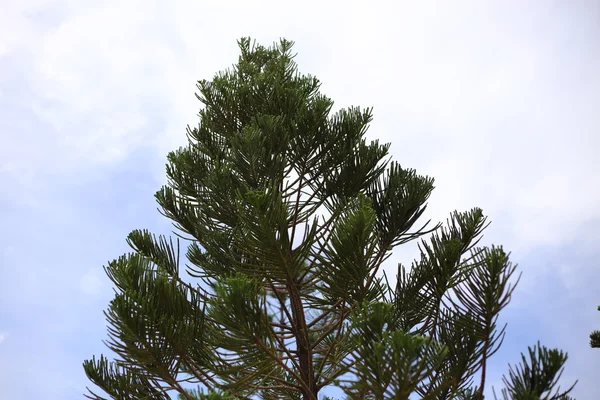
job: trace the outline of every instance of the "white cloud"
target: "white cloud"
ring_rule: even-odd
[[[148,18],[149,9],[139,4],[128,2],[129,8],[93,7],[63,23],[54,31],[45,37],[41,51],[36,60],[36,73],[32,82],[40,89],[43,102],[36,104],[35,112],[44,120],[50,122],[57,132],[56,143],[64,153],[72,155],[75,161],[98,162],[108,163],[121,159],[142,143],[146,133],[140,129],[146,126],[148,116],[142,108],[152,95],[157,95],[153,86],[157,71],[147,60],[148,54],[168,61],[170,54],[160,42],[144,36],[140,28]],[[123,36],[138,43],[134,46],[128,41],[122,41]]]
[[[7,336],[8,335],[4,332],[0,332],[0,344],[2,344],[5,340]]]
[[[80,280],[79,283],[79,287],[82,292],[88,295],[95,295],[101,292],[103,288],[102,280],[96,275],[96,271],[89,270]]]
[[[135,2],[112,1],[77,3],[69,1],[39,2],[26,5],[12,4],[4,21],[21,32],[18,38],[7,35],[0,46],[8,57],[22,48],[30,48],[28,84],[35,88],[36,97],[25,101],[47,128],[32,126],[27,134],[10,138],[4,152],[2,174],[29,185],[30,191],[43,184],[42,176],[51,172],[75,176],[93,165],[111,165],[143,147],[155,148],[157,173],[164,180],[163,162],[166,152],[185,142],[184,125],[196,123],[198,104],[193,95],[195,81],[212,75],[236,60],[236,38],[248,34],[267,44],[281,36],[296,40],[300,69],[322,78],[324,91],[341,105],[375,106],[375,121],[369,135],[392,142],[394,158],[436,178],[437,188],[431,200],[431,217],[444,220],[451,210],[482,206],[497,224],[505,224],[516,246],[555,244],[574,233],[582,221],[599,215],[600,190],[589,185],[600,165],[593,151],[600,144],[596,131],[600,123],[596,110],[600,105],[600,80],[595,72],[600,66],[600,57],[593,50],[593,21],[583,6],[565,9],[542,7],[542,2],[518,3],[457,2],[450,7],[436,2],[410,3],[376,2],[366,8],[359,2],[350,2],[343,8],[321,3],[317,14],[309,4],[285,11],[279,3],[268,1],[256,3],[222,2],[211,5],[182,1],[169,8],[159,2]],[[25,146],[34,158],[22,155]],[[295,18],[280,18],[283,11]]]

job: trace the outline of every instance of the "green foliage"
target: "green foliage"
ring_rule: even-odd
[[[332,113],[333,101],[320,93],[318,79],[298,73],[291,52],[292,43],[284,40],[270,48],[252,45],[249,39],[240,40],[241,57],[235,67],[198,83],[198,98],[203,104],[199,126],[187,129],[189,145],[168,154],[168,183],[155,194],[161,213],[174,222],[178,236],[189,241],[186,254],[189,263],[181,270],[179,242],[136,229],[126,238],[133,252],[109,263],[105,270],[117,289],[106,313],[109,339],[106,344],[116,357],[111,363],[104,356],[83,362],[87,377],[112,399],[166,399],[168,391],[177,393],[180,399],[316,399],[323,387],[337,385],[352,399],[483,399],[488,360],[500,347],[506,327],[497,328],[498,313],[507,305],[518,280],[511,280],[516,268],[501,247],[477,247],[482,232],[488,225],[481,209],[452,213],[447,224],[414,228],[434,187],[433,180],[386,158],[390,145],[364,139],[372,114],[370,109],[351,108]],[[561,352],[540,347],[530,351],[531,362],[510,373],[504,395],[516,399],[566,398],[566,392],[550,396],[567,356]],[[408,269],[399,264],[395,288],[378,272],[395,247],[419,238],[421,257]],[[88,398],[104,398],[90,390]]]
[[[403,399],[408,400],[410,395],[415,392],[419,384],[440,367],[447,352],[447,347],[434,342],[429,338],[405,332],[401,329],[395,328],[393,304],[385,302],[366,302],[357,309],[352,319],[356,330],[357,345],[355,350],[356,358],[361,361],[352,369],[357,378],[344,388],[350,398]],[[439,386],[436,390],[429,390],[423,398],[435,399],[440,390]]]
[[[538,343],[537,346],[529,347],[529,360],[522,354],[522,364],[514,368],[510,367],[509,375],[509,379],[503,378],[507,388],[502,391],[505,399],[509,398],[517,400],[567,400],[571,398],[566,395],[576,386],[574,384],[564,392],[560,392],[560,388],[557,388],[558,380],[562,373],[563,366],[567,359],[567,355],[556,349],[549,350]]]
[[[594,330],[590,335],[590,346],[593,348],[600,348],[600,330]],[[600,306],[598,306],[598,311],[600,311]]]
[[[236,400],[237,398],[228,394],[227,392],[219,391],[214,391],[207,393],[203,393],[202,391],[195,389],[186,389],[184,394],[179,393],[178,398],[180,400],[185,400],[189,399],[200,400]]]

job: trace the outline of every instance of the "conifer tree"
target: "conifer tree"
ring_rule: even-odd
[[[593,348],[600,348],[600,330],[594,330],[590,335],[590,346]],[[600,311],[600,306],[597,307],[598,311]]]
[[[168,183],[155,196],[162,214],[174,222],[177,241],[136,229],[126,238],[133,251],[109,263],[105,268],[117,291],[106,312],[110,350],[116,354],[114,362],[103,356],[83,362],[87,377],[112,399],[168,399],[171,392],[183,399],[293,399],[316,400],[324,387],[337,385],[352,399],[483,399],[489,358],[499,349],[507,326],[498,327],[498,314],[508,304],[518,279],[512,278],[516,268],[503,248],[476,246],[488,224],[481,208],[452,213],[445,225],[418,224],[434,187],[432,178],[422,176],[387,157],[390,145],[364,139],[372,114],[372,109],[348,108],[334,113],[332,100],[320,93],[317,78],[299,74],[291,52],[292,42],[283,40],[268,48],[241,39],[239,62],[232,68],[198,84],[201,108],[198,126],[186,129],[190,144],[168,155]],[[514,399],[567,399],[566,392],[551,393],[567,356],[561,352],[540,346],[530,350],[530,360],[510,373],[504,395]],[[394,248],[418,239],[421,256],[408,268],[399,264],[395,286],[379,273]],[[187,241],[187,265],[180,265],[180,239]],[[105,398],[89,389],[88,398]]]

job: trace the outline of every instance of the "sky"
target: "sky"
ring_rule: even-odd
[[[501,388],[501,376],[537,341],[570,354],[561,382],[563,388],[580,379],[572,394],[579,400],[597,400],[600,350],[589,348],[589,332],[600,327],[599,209],[600,134],[600,2],[594,0],[382,1],[274,1],[0,0],[0,324],[0,386],[5,399],[80,399],[89,384],[81,366],[83,360],[107,351],[101,341],[107,338],[103,312],[114,292],[101,267],[129,250],[124,239],[131,230],[144,227],[158,234],[170,234],[172,226],[157,210],[153,195],[165,181],[166,154],[186,143],[185,125],[196,124],[200,103],[194,98],[196,80],[206,79],[237,62],[239,37],[250,36],[266,46],[283,37],[294,41],[300,71],[320,78],[323,92],[335,101],[337,109],[351,106],[374,107],[374,119],[367,138],[390,142],[393,159],[437,180],[425,218],[443,222],[452,211],[481,207],[492,222],[481,243],[503,245],[523,276],[500,320],[509,324],[504,345],[491,361],[488,387]],[[399,261],[408,265],[417,254],[415,245],[398,249],[384,266],[391,278]]]

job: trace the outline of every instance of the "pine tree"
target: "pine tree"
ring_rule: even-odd
[[[600,348],[600,330],[594,330],[590,335],[590,346],[593,348]],[[597,307],[598,311],[600,311],[600,306]]]
[[[136,229],[126,238],[133,251],[109,263],[105,268],[117,291],[105,314],[109,325],[107,346],[117,355],[114,362],[103,356],[83,362],[89,379],[114,399],[168,399],[171,391],[183,399],[316,399],[323,388],[332,385],[342,388],[350,399],[442,399],[483,399],[488,361],[503,341],[506,325],[498,329],[498,314],[508,304],[518,279],[512,280],[516,267],[502,247],[477,247],[487,221],[481,209],[452,213],[446,224],[415,226],[434,187],[434,181],[388,158],[389,145],[364,139],[372,114],[372,109],[351,108],[332,113],[333,101],[320,93],[318,79],[298,73],[291,51],[292,42],[283,40],[268,48],[241,39],[239,63],[208,81],[198,81],[198,99],[203,103],[198,126],[186,129],[190,145],[168,154],[168,184],[155,194],[162,214],[171,219],[179,232],[177,241]],[[551,394],[567,356],[561,352],[540,346],[530,351],[531,361],[510,374],[504,394],[514,399],[567,399],[566,392]],[[378,272],[395,247],[419,239],[421,256],[408,268],[399,264],[395,288]],[[181,271],[179,238],[187,241],[187,277]],[[89,390],[88,398],[104,398]]]

